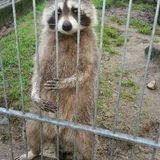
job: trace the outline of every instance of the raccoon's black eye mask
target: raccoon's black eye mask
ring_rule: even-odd
[[[90,25],[91,21],[91,19],[87,16],[84,14],[83,15],[82,13],[80,22],[82,26],[86,26],[86,27]]]
[[[51,29],[55,29],[56,24],[55,15],[56,14],[53,14],[48,21],[49,26]]]
[[[91,20],[86,14],[81,11],[80,22],[81,25],[86,27],[90,25],[91,21]],[[48,21],[49,26],[51,29],[55,29],[56,23],[55,14],[55,10],[54,12]],[[72,16],[77,20],[78,23],[78,8],[72,8],[71,11]],[[60,8],[57,10],[58,18],[58,20],[61,15],[62,17],[62,11]]]
[[[62,11],[60,7],[57,11],[58,16],[60,16],[62,13]],[[54,14],[55,14],[55,13],[54,12]]]
[[[90,25],[91,21],[91,20],[86,14],[81,11],[80,14],[81,12],[80,19],[80,23],[81,25],[86,27]],[[77,8],[73,8],[72,10],[73,16],[77,21],[78,23],[78,9]]]
[[[56,24],[55,11],[54,11],[52,15],[48,21],[49,26],[51,29],[55,29]],[[62,10],[60,8],[57,10],[58,20],[61,15],[62,14]]]
[[[77,14],[78,14],[78,8],[73,8],[71,9],[72,13]]]

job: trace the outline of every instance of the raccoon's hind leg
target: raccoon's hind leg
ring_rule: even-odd
[[[91,160],[92,156],[92,148],[93,144],[92,139],[93,141],[93,135],[88,133],[84,132],[77,131],[76,140],[76,149],[75,147],[76,155],[76,160]],[[73,160],[74,148],[74,135],[73,130],[69,129],[66,129],[65,134],[63,140],[63,145],[61,145],[60,150],[60,160]]]
[[[16,160],[31,160],[40,154],[40,123],[38,122],[32,121],[28,121],[27,124],[27,138],[28,146],[30,150],[28,153],[28,159],[26,154],[24,154],[16,158]]]
[[[59,160],[72,160],[73,158],[73,152],[69,150],[66,150],[66,148],[64,146],[60,146],[59,153]],[[67,146],[67,149],[69,147],[71,150],[71,148],[72,147]]]
[[[35,121],[28,121],[27,126],[27,137],[29,149],[31,150],[32,155],[39,155],[40,153],[40,142],[41,144],[40,137],[40,123]]]
[[[79,132],[78,131],[76,140],[77,146],[76,145],[77,149],[76,147],[77,155],[77,160],[90,160],[92,159],[92,155],[93,139],[93,134],[92,134],[85,132]]]

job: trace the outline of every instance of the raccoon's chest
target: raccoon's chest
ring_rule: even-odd
[[[77,55],[77,46],[75,41],[73,41],[69,40],[71,41],[66,41],[62,43],[59,43],[59,56],[58,69],[59,77],[62,78],[66,78],[72,76],[76,71]],[[46,69],[51,73],[47,73],[50,74],[51,78],[55,78],[56,76],[57,71],[56,54],[54,54],[54,56],[52,60],[50,58],[49,63],[51,64],[47,66],[50,68]]]
[[[59,71],[60,77],[64,78],[67,77],[71,76],[75,73],[76,69],[76,54],[77,53],[73,53],[71,56],[70,53],[72,52],[67,52],[69,53],[66,53],[60,56],[60,60],[59,67],[60,68]],[[73,54],[75,54],[75,55],[73,55]]]

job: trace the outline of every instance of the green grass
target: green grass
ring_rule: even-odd
[[[128,0],[114,0],[116,1],[112,4],[117,7],[123,7],[121,8],[126,7],[127,7],[129,2]]]
[[[119,36],[115,41],[116,46],[121,47],[119,46],[123,46],[124,42],[124,37],[123,36]]]
[[[126,0],[106,0],[106,7],[108,8],[112,6],[121,7],[127,7],[128,3],[128,1]],[[96,8],[100,8],[98,9],[102,8],[103,4],[103,0],[92,0],[94,4],[96,7]]]
[[[126,22],[127,21],[123,18],[121,18],[117,16],[111,16],[110,20],[113,22],[114,22],[120,25],[124,25]]]
[[[103,0],[93,0],[94,5],[98,8],[102,8],[103,4]],[[114,0],[107,0],[106,2],[106,6],[109,7],[112,5],[112,1]]]
[[[160,25],[157,25],[156,29],[156,33],[155,34],[160,36]]]
[[[107,104],[109,100],[107,99],[113,99],[114,96],[113,96],[116,92],[117,87],[119,80],[120,74],[121,72],[119,68],[115,66],[112,72],[108,73],[106,73],[105,67],[102,66],[101,68],[102,68],[100,80],[100,93],[101,93],[98,100],[98,108],[100,112],[104,110],[103,109]],[[124,70],[126,71],[123,74],[123,79],[121,85],[121,91],[120,95],[122,100],[128,103],[129,102],[135,102],[136,100],[136,99],[138,88],[137,84],[133,80],[130,75],[128,70]]]
[[[116,46],[122,46],[124,42],[124,38],[121,34],[121,32],[117,29],[113,27],[111,27],[106,24],[104,25],[103,36],[103,51],[104,53],[109,52],[111,54],[117,54],[116,50],[112,49]],[[98,39],[100,36],[100,32],[101,28],[99,24],[97,27]]]
[[[135,82],[130,78],[125,78],[127,79],[122,80],[122,94],[121,95],[122,99],[126,100],[127,101],[135,101],[136,100],[136,96],[138,87],[137,87]]]
[[[113,84],[111,82],[113,79],[113,75],[106,76],[102,75],[100,78],[100,82],[99,82],[101,87],[101,91],[102,91],[104,96],[107,97],[111,97],[113,94]]]
[[[20,3],[16,3],[16,14],[17,18],[19,18],[23,16],[32,11],[32,0],[24,0],[22,1],[18,2]],[[7,26],[9,21],[9,24],[12,20],[13,22],[12,6],[10,6],[6,8],[0,10],[0,27],[1,27],[5,24],[7,24]],[[35,2],[38,4],[42,3],[45,1],[43,0],[39,0]]]
[[[132,18],[130,23],[133,27],[137,28],[139,33],[146,34],[148,35],[151,34],[152,29],[152,25],[150,23],[143,21],[145,20],[141,20],[133,18]]]
[[[153,12],[155,8],[155,5],[147,3],[142,3],[142,2],[138,4],[134,3],[133,6],[133,10],[141,11],[148,12]]]
[[[19,42],[21,63],[22,65],[21,72],[23,79],[23,83],[25,99],[25,104],[26,108],[28,108],[30,104],[30,92],[31,84],[30,84],[32,73],[33,63],[32,65],[32,60],[35,50],[34,28],[33,16],[32,12],[24,16],[17,21],[18,27]],[[9,102],[9,106],[16,109],[21,109],[21,97],[19,79],[18,64],[16,47],[15,38],[15,33],[13,32],[7,36],[0,40],[1,51],[3,59],[4,70],[5,76],[6,82],[5,80],[7,91],[7,95]],[[37,7],[37,14],[40,15],[42,11],[43,5],[44,4],[39,4]],[[3,94],[3,86],[1,82],[0,84],[0,95],[4,95]],[[0,98],[0,105],[4,104],[4,100],[2,96]],[[0,77],[2,83],[2,72],[0,72]]]
[[[143,20],[138,19],[134,18],[131,18],[130,25],[135,28],[136,28],[139,33],[147,35],[150,35],[152,30],[152,24]],[[110,19],[111,21],[118,24],[119,25],[124,25],[126,24],[126,20],[127,19],[116,16],[112,16]],[[157,33],[159,33],[158,31],[157,29]]]

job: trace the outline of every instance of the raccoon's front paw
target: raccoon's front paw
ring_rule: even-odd
[[[51,112],[55,113],[57,111],[57,107],[52,103],[39,97],[40,96],[35,96],[33,97],[32,95],[32,100],[36,105],[37,106],[41,109],[47,112]]]
[[[26,154],[22,155],[18,157],[17,157],[13,160],[30,160],[32,159],[28,159],[26,156]]]
[[[51,112],[55,113],[57,110],[57,108],[53,103],[46,100],[40,99],[39,103],[38,104],[41,109],[47,112]]]
[[[24,154],[20,156],[15,158],[14,160],[32,160],[36,157],[39,156],[34,154],[33,155],[32,151],[29,151],[28,153],[28,157],[26,154]]]
[[[45,89],[50,90],[56,90],[65,88],[65,84],[63,79],[59,79],[55,78],[55,79],[47,81],[44,85]]]
[[[50,102],[45,100],[41,100],[42,102],[41,101],[42,105],[41,103],[41,109],[47,112],[51,112],[55,113],[57,110],[57,108],[54,104]]]

